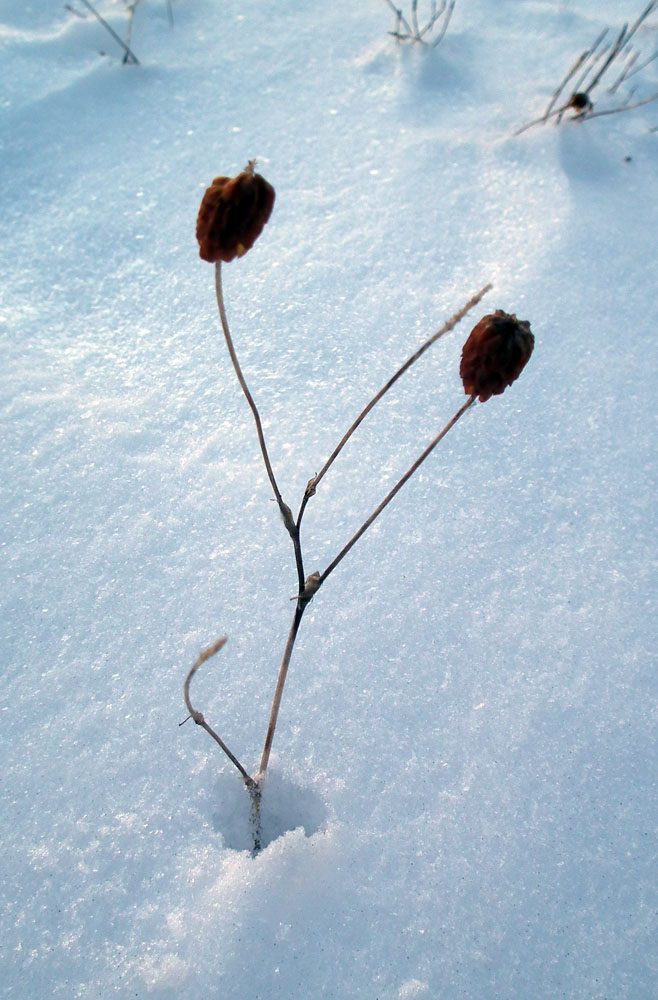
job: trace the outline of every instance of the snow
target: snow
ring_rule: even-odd
[[[141,65],[122,66],[120,49],[97,21],[54,5],[5,0],[0,7],[3,91],[1,212],[2,602],[2,997],[12,998],[277,998],[650,1000],[658,974],[656,836],[656,277],[658,103],[589,122],[513,132],[540,113],[569,64],[606,27],[638,16],[632,3],[461,0],[439,49],[395,45],[386,4],[177,0],[171,29],[164,1],[142,0],[135,13],[131,44]],[[236,173],[252,156],[278,193],[272,217],[250,254],[223,269],[227,309],[241,362],[258,403],[283,497],[296,509],[305,486],[364,404],[412,351],[488,280],[495,285],[479,307],[405,375],[361,427],[310,501],[302,530],[307,571],[322,570],[464,399],[457,371],[461,346],[478,317],[498,307],[530,320],[537,346],[525,372],[504,395],[473,407],[324,585],[304,618],[292,661],[263,796],[264,851],[250,857],[249,798],[219,748],[184,716],[182,682],[198,651],[224,633],[229,642],[193,679],[194,702],[252,772],[256,769],[296,586],[294,562],[262,464],[250,414],[232,372],[217,318],[211,267],[198,260],[193,228],[202,192],[215,174]],[[99,0],[97,7],[121,35],[128,22],[120,0]],[[656,49],[657,14],[638,33],[643,53]],[[658,63],[642,74],[655,93]]]

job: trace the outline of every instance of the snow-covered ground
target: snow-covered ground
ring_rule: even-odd
[[[127,997],[227,1000],[410,1000],[651,1000],[658,980],[656,737],[656,471],[658,102],[608,117],[512,133],[540,113],[567,67],[606,25],[616,30],[641,11],[631,0],[460,0],[439,49],[397,45],[387,33],[396,21],[384,1],[175,0],[170,28],[165,0],[144,0],[136,10],[131,43],[141,65],[123,66],[121,49],[92,15],[78,16],[58,2],[1,0],[1,302],[2,746],[1,996],[16,1000]],[[224,268],[227,307],[238,352],[260,409],[282,494],[293,508],[351,420],[406,356],[488,280],[495,286],[478,308],[406,375],[361,427],[310,501],[302,533],[308,570],[322,570],[465,397],[458,374],[460,347],[477,318],[498,307],[530,320],[537,344],[527,370],[504,395],[472,408],[326,583],[307,612],[292,662],[262,801],[268,847],[250,857],[247,797],[230,764],[201,729],[184,720],[183,679],[200,649],[224,633],[229,642],[194,680],[194,701],[250,770],[256,769],[297,583],[292,555],[261,461],[251,416],[231,369],[217,317],[211,266],[199,260],[193,231],[200,197],[214,175],[239,171],[252,156],[278,194],[271,219],[251,253]],[[123,2],[99,0],[97,7],[121,35],[128,25]],[[646,56],[658,47],[658,12],[637,33]],[[646,93],[658,91],[658,60],[642,73]]]

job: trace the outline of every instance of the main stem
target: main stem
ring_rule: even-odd
[[[397,494],[448,432],[475,401],[475,395],[471,395],[436,436],[339,553],[322,574],[317,574],[315,581],[310,578],[305,589],[300,589],[293,619],[287,640],[277,680],[263,752],[256,781],[260,783],[267,769],[283,691],[295,642],[304,612],[311,598],[360,538]]]
[[[282,696],[292,652],[299,628],[307,603],[298,598],[292,623],[287,640],[277,680],[264,746],[262,753],[257,780],[259,782],[267,769]]]
[[[275,691],[266,738],[259,770],[259,777],[265,772],[268,763],[285,680],[299,626],[309,599],[304,597],[305,581],[299,524],[295,524],[290,508],[284,502],[274,475],[266,444],[260,415],[241,368],[233,342],[224,305],[221,272],[221,261],[217,261],[215,267],[215,287],[219,315],[230,357],[240,385],[254,417],[261,451],[266,470],[285,526],[293,543],[298,580],[298,591],[297,604],[293,621],[284,652]],[[256,814],[258,813],[258,802],[254,799]],[[211,733],[215,739],[219,741],[215,733]],[[226,751],[232,759],[231,751]],[[242,767],[237,763],[238,768],[242,771]]]

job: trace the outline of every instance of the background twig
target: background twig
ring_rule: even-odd
[[[559,125],[565,113],[570,110],[576,111],[572,119],[580,121],[633,109],[656,100],[654,96],[632,102],[633,90],[626,96],[626,101],[616,107],[594,110],[592,95],[596,88],[600,85],[611,66],[624,55],[624,67],[608,90],[609,95],[616,93],[621,84],[637,74],[658,57],[658,52],[636,65],[640,53],[629,50],[630,42],[646,19],[658,6],[658,0],[651,0],[630,26],[628,22],[624,23],[611,44],[600,48],[609,30],[602,31],[589,48],[580,55],[554,91],[543,115],[526,123],[513,134],[517,136],[536,125],[544,124],[553,117]],[[569,81],[573,81],[570,96],[559,108],[554,107]],[[580,75],[574,79],[580,69]]]
[[[109,33],[125,51],[124,62],[139,65],[139,61],[135,55],[129,47],[120,37],[103,17],[98,12],[88,0],[80,0],[94,15]]]
[[[437,47],[445,35],[457,0],[443,0],[438,8],[436,2],[432,0],[430,11],[424,24],[419,21],[418,14],[418,0],[411,0],[410,23],[404,15],[401,9],[395,6],[392,0],[384,0],[397,18],[394,30],[388,33],[399,41],[409,41]],[[443,18],[438,35],[430,41],[426,39],[432,32],[435,25]]]

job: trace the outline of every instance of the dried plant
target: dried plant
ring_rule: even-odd
[[[394,30],[388,33],[398,41],[406,41],[415,42],[437,48],[445,35],[457,0],[444,0],[439,4],[432,0],[427,18],[423,22],[419,21],[418,8],[418,0],[412,0],[409,18],[406,17],[401,9],[396,7],[392,0],[385,0],[389,7],[395,15],[396,21]]]
[[[124,53],[122,60],[123,64],[140,65],[139,61],[131,47],[131,37],[135,11],[142,0],[124,0],[124,4],[128,18],[125,41],[120,36],[89,0],[75,0],[84,6],[99,22],[113,39],[122,49]],[[173,17],[172,0],[166,0],[167,17],[170,27],[173,27]],[[64,8],[77,16],[85,18],[85,14],[78,11],[73,4],[67,3]]]
[[[139,61],[129,45],[134,10],[140,1],[138,0],[127,8],[129,13],[128,32],[127,39],[124,41],[104,17],[99,12],[89,0],[79,0],[89,12],[91,12],[108,33],[124,51],[123,62],[125,64],[139,65]],[[66,8],[78,16],[84,17],[85,15],[78,12],[71,4],[66,4]]]
[[[628,111],[657,100],[658,92],[644,97],[638,97],[635,83],[628,87],[623,100],[601,107],[598,96],[598,92],[614,65],[621,69],[607,89],[607,95],[616,95],[622,85],[636,77],[652,62],[658,57],[658,51],[641,60],[639,50],[632,48],[631,42],[640,27],[658,6],[658,0],[652,0],[630,26],[628,22],[623,24],[618,34],[611,42],[607,42],[609,29],[604,29],[597,37],[590,47],[580,54],[553,93],[543,115],[523,125],[514,135],[519,135],[534,126],[554,120],[558,125],[569,111],[573,113],[568,120],[577,121]],[[569,97],[564,98],[565,90]]]
[[[224,646],[225,637],[202,652],[187,675],[184,688],[185,703],[191,719],[207,731],[236,767],[251,797],[254,853],[260,849],[259,809],[263,778],[267,770],[284,687],[298,631],[307,607],[329,576],[456,423],[478,398],[483,401],[501,392],[516,379],[531,354],[534,342],[528,323],[500,311],[485,317],[476,325],[464,348],[460,373],[467,398],[323,571],[306,572],[301,541],[301,525],[307,505],[345,445],[373,408],[411,366],[443,335],[454,328],[491,288],[489,283],[478,292],[415,351],[372,398],[352,423],[318,473],[308,481],[296,517],[282,496],[269,456],[260,415],[239,363],[229,327],[223,298],[222,263],[240,257],[250,249],[270,217],[275,197],[273,188],[256,171],[252,160],[235,178],[217,177],[204,194],[197,220],[197,235],[200,257],[215,264],[215,285],[218,310],[231,361],[255,422],[261,452],[271,487],[292,544],[298,580],[294,611],[280,666],[258,771],[253,777],[207,722],[201,712],[193,708],[190,699],[190,683],[199,666]]]

